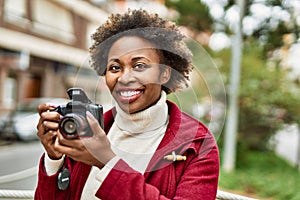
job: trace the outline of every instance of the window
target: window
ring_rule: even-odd
[[[30,22],[27,17],[26,6],[26,0],[5,0],[4,5],[4,20],[10,23],[12,23],[22,27],[25,28]]]
[[[32,15],[33,21],[33,31],[40,34],[51,38],[56,39],[72,44],[75,38],[73,31],[73,25],[71,13],[67,10],[52,3],[48,1],[33,0],[32,7],[33,5],[32,11],[33,11]]]

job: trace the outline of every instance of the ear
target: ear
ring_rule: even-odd
[[[171,67],[167,66],[166,66],[164,67],[163,67],[160,75],[160,79],[161,85],[165,84],[166,83],[170,80],[171,74]]]

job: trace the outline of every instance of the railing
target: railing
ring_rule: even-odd
[[[9,199],[34,199],[34,191],[32,190],[1,190],[0,188],[0,199],[4,199],[2,198]],[[37,167],[33,167],[19,172],[3,176],[0,177],[0,184],[11,182],[12,182],[30,177],[36,175],[37,171]],[[220,190],[218,190],[217,193],[217,200],[253,200],[255,199],[251,198],[231,193]]]
[[[34,191],[32,190],[0,190],[0,200],[1,198],[12,199],[33,199],[34,195]],[[254,200],[253,198],[249,198],[244,196],[234,194],[227,192],[223,192],[225,191],[218,190],[217,195],[217,200]]]
[[[215,199],[220,200],[258,200],[256,199],[247,197],[231,193],[219,190],[217,192],[217,198]]]

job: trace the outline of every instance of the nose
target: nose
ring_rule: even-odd
[[[119,82],[123,84],[128,84],[135,81],[134,73],[130,70],[128,69],[124,70],[123,72],[118,79],[118,83]]]

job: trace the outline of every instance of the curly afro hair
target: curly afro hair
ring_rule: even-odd
[[[161,88],[168,94],[183,88],[183,86],[188,87],[189,75],[192,70],[192,66],[191,62],[192,58],[192,54],[184,42],[185,37],[179,30],[179,28],[172,22],[161,18],[156,14],[150,14],[146,11],[141,9],[139,10],[129,10],[123,14],[112,14],[106,22],[98,28],[92,36],[94,42],[89,50],[91,55],[90,64],[97,72],[101,76],[105,75],[106,71],[108,53],[112,44],[120,38],[126,36],[136,36],[149,41],[156,46],[160,56],[160,64],[171,67],[172,71],[170,80]]]

